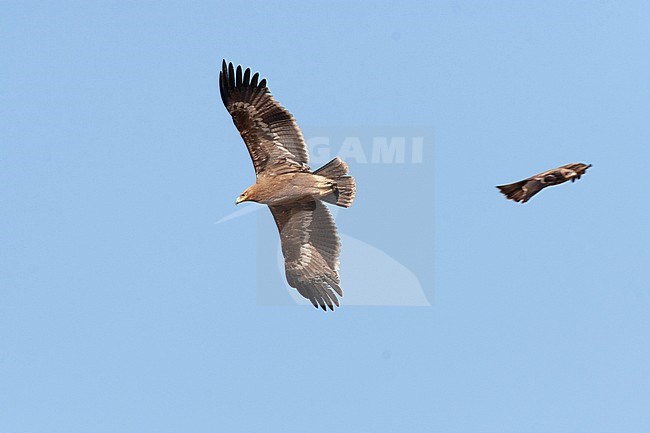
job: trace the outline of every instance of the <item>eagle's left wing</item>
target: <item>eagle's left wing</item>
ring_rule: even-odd
[[[259,74],[255,73],[251,78],[251,71],[247,68],[243,74],[241,66],[237,66],[236,73],[232,63],[226,64],[224,59],[219,78],[220,92],[222,100],[245,143],[253,163],[256,175],[267,170],[275,174],[308,170],[308,156],[306,146],[302,134],[293,117],[286,109],[273,99],[264,79],[258,82]]]
[[[301,295],[309,300],[316,308],[321,307],[324,311],[328,306],[332,311],[335,306],[339,306],[337,295],[343,297],[338,272],[338,264],[340,243],[332,216],[320,200],[313,200],[282,206],[269,206],[277,225],[280,234],[281,246],[285,261],[285,271],[287,280],[290,286],[296,288]]]

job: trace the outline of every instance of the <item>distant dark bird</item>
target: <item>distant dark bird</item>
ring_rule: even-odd
[[[560,184],[570,180],[573,182],[581,177],[592,164],[587,165],[582,163],[571,163],[538,174],[524,180],[510,184],[498,186],[497,187],[507,198],[515,201],[525,203],[533,196],[546,187]]]
[[[317,308],[333,310],[339,303],[337,296],[343,296],[338,271],[340,243],[332,216],[321,201],[349,208],[355,195],[355,181],[348,173],[348,165],[337,157],[312,173],[308,165],[308,154],[302,134],[291,114],[273,99],[264,79],[258,82],[259,74],[252,75],[248,67],[242,75],[242,66],[237,66],[236,73],[231,62],[227,65],[224,59],[219,78],[221,98],[243,139],[251,157],[256,175],[256,183],[249,187],[237,198],[235,204],[250,201],[268,205],[279,230],[287,280],[290,286],[295,288]]]

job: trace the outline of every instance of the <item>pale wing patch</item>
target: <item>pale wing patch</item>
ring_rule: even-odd
[[[229,110],[238,129],[247,146],[255,168],[256,173],[260,173],[269,165],[282,161],[292,161],[295,156],[286,149],[279,140],[279,137],[273,133],[256,108],[256,107],[246,102],[235,102]]]

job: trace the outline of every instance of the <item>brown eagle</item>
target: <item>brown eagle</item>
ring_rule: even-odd
[[[278,228],[284,257],[286,278],[290,286],[295,288],[317,308],[333,310],[339,303],[337,296],[343,296],[338,271],[340,243],[332,216],[322,202],[326,202],[345,207],[351,206],[355,193],[355,181],[348,173],[348,165],[337,157],[314,172],[310,171],[306,146],[301,132],[292,115],[273,98],[264,79],[258,81],[259,73],[252,75],[249,67],[242,73],[241,65],[234,69],[233,64],[223,60],[219,80],[221,97],[250,154],[256,174],[256,182],[245,190],[236,200],[236,205],[247,200],[268,205]]]
[[[512,184],[502,185],[497,187],[507,198],[518,202],[525,203],[533,196],[546,187],[551,186],[558,185],[569,180],[573,182],[581,177],[592,164],[587,165],[582,163],[571,163],[549,170]]]

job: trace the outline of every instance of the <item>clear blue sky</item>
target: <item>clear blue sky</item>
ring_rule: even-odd
[[[354,432],[637,433],[650,431],[650,104],[650,5],[646,2],[581,1],[376,3],[168,2],[49,2],[0,1],[0,432]],[[233,199],[255,179],[247,153],[219,98],[217,78],[222,57],[261,71],[278,100],[294,114],[309,136],[328,135],[335,154],[339,135],[426,134],[422,164],[374,164],[347,156],[360,188],[356,203],[336,217],[343,237],[343,307],[328,314],[294,303],[277,272],[277,242],[267,210],[216,223],[236,210]],[[573,160],[595,165],[579,182],[545,190],[524,206],[504,200],[494,187]],[[395,306],[414,282],[428,306]],[[397,275],[379,259],[398,262],[406,276],[390,283],[383,275]],[[373,292],[388,297],[384,306],[370,306]]]

